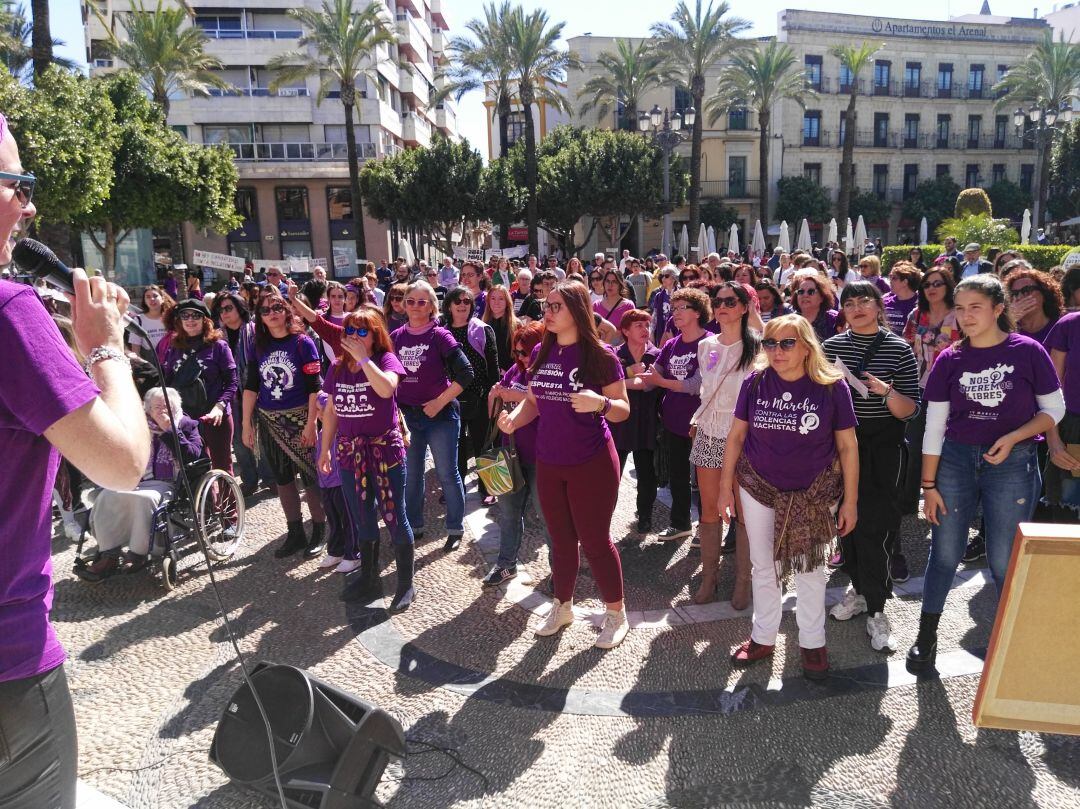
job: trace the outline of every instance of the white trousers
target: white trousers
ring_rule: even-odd
[[[753,615],[752,641],[765,645],[774,645],[782,617],[782,591],[778,582],[773,554],[775,512],[757,501],[740,487],[739,493],[743,519],[748,537],[752,571]],[[795,577],[797,598],[796,615],[799,632],[799,646],[809,649],[826,646],[825,624],[826,620],[825,595],[828,575],[824,565],[808,573],[797,573]]]

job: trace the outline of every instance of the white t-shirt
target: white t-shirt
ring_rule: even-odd
[[[134,348],[140,348],[144,347],[154,351],[157,345],[167,332],[167,329],[162,320],[151,318],[145,314],[133,314],[132,318],[145,330],[151,341],[149,346],[141,336],[134,334],[130,334],[130,345]]]

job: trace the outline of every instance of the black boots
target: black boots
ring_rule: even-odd
[[[391,613],[402,612],[410,607],[416,595],[413,585],[414,559],[414,544],[394,544],[397,574],[397,587],[389,609]]]
[[[303,524],[302,520],[288,522],[288,527],[286,539],[274,553],[275,558],[281,559],[290,556],[303,549],[309,544],[303,528]]]
[[[325,522],[313,522],[311,538],[307,543],[304,554],[306,558],[313,558],[320,555],[325,548],[325,530],[326,526]]]
[[[937,642],[937,631],[941,614],[922,612],[920,616],[920,621],[918,633],[915,644],[910,648],[907,654],[907,668],[909,672],[915,674],[933,670],[936,662]]]
[[[379,566],[378,562],[380,545],[379,541],[361,543],[360,550],[360,557],[361,565],[358,571],[349,575],[346,580],[346,584],[339,598],[345,601],[365,600],[373,594],[377,586],[379,575]]]

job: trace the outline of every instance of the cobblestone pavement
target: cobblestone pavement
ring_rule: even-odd
[[[969,718],[993,610],[992,586],[980,566],[961,571],[941,625],[940,678],[917,683],[903,671],[902,653],[914,639],[928,539],[925,522],[905,520],[903,541],[913,576],[888,605],[901,651],[888,656],[870,650],[862,619],[828,625],[832,678],[814,685],[800,677],[794,614],[786,611],[774,662],[737,673],[728,662],[729,649],[749,634],[749,616],[726,605],[692,606],[700,562],[687,541],[665,545],[633,533],[633,483],[626,480],[611,528],[622,552],[632,629],[622,647],[606,653],[592,648],[602,607],[584,561],[578,587],[578,620],[558,637],[536,641],[531,633],[548,603],[530,585],[548,572],[543,542],[534,524],[527,530],[520,580],[494,591],[479,584],[497,547],[496,508],[484,510],[471,492],[465,541],[455,553],[443,554],[442,515],[433,497],[417,556],[418,602],[405,614],[389,618],[380,603],[346,605],[337,598],[343,576],[318,570],[316,561],[272,558],[285,526],[276,500],[256,497],[249,511],[245,542],[233,560],[217,568],[221,595],[247,659],[293,664],[390,712],[405,727],[414,754],[387,769],[376,797],[391,807],[878,807],[1075,807],[1080,805],[1080,739],[975,729]],[[59,537],[54,544],[57,582],[53,617],[66,648],[80,735],[80,778],[133,809],[274,807],[251,791],[233,784],[206,758],[217,722],[240,677],[204,567],[195,564],[176,590],[167,594],[144,573],[90,585],[70,575],[73,547]],[[730,598],[732,557],[723,558],[720,599]],[[393,593],[393,564],[383,552],[383,589]],[[830,581],[830,599],[839,599],[845,580],[838,572]],[[663,497],[653,516],[658,530],[667,524]],[[462,764],[424,744],[447,748]]]

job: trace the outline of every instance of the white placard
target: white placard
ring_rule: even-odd
[[[840,357],[837,357],[834,362],[835,367],[843,374],[849,386],[860,395],[864,399],[868,398],[869,392],[867,385],[853,374]]]
[[[315,258],[310,260],[310,266],[312,269],[317,266],[321,267],[324,269],[328,269],[328,260],[325,258]]]
[[[349,267],[352,262],[351,257],[347,254],[334,254],[334,269],[344,269]]]
[[[453,247],[453,256],[455,260],[460,260],[465,261],[468,257],[468,248],[460,247]]]
[[[243,272],[245,267],[245,259],[242,257],[210,252],[199,250],[193,251],[193,263],[200,266],[215,269],[237,272]]]
[[[528,253],[528,245],[520,245],[515,247],[505,248],[502,251],[502,256],[508,258],[518,258],[525,257]]]

